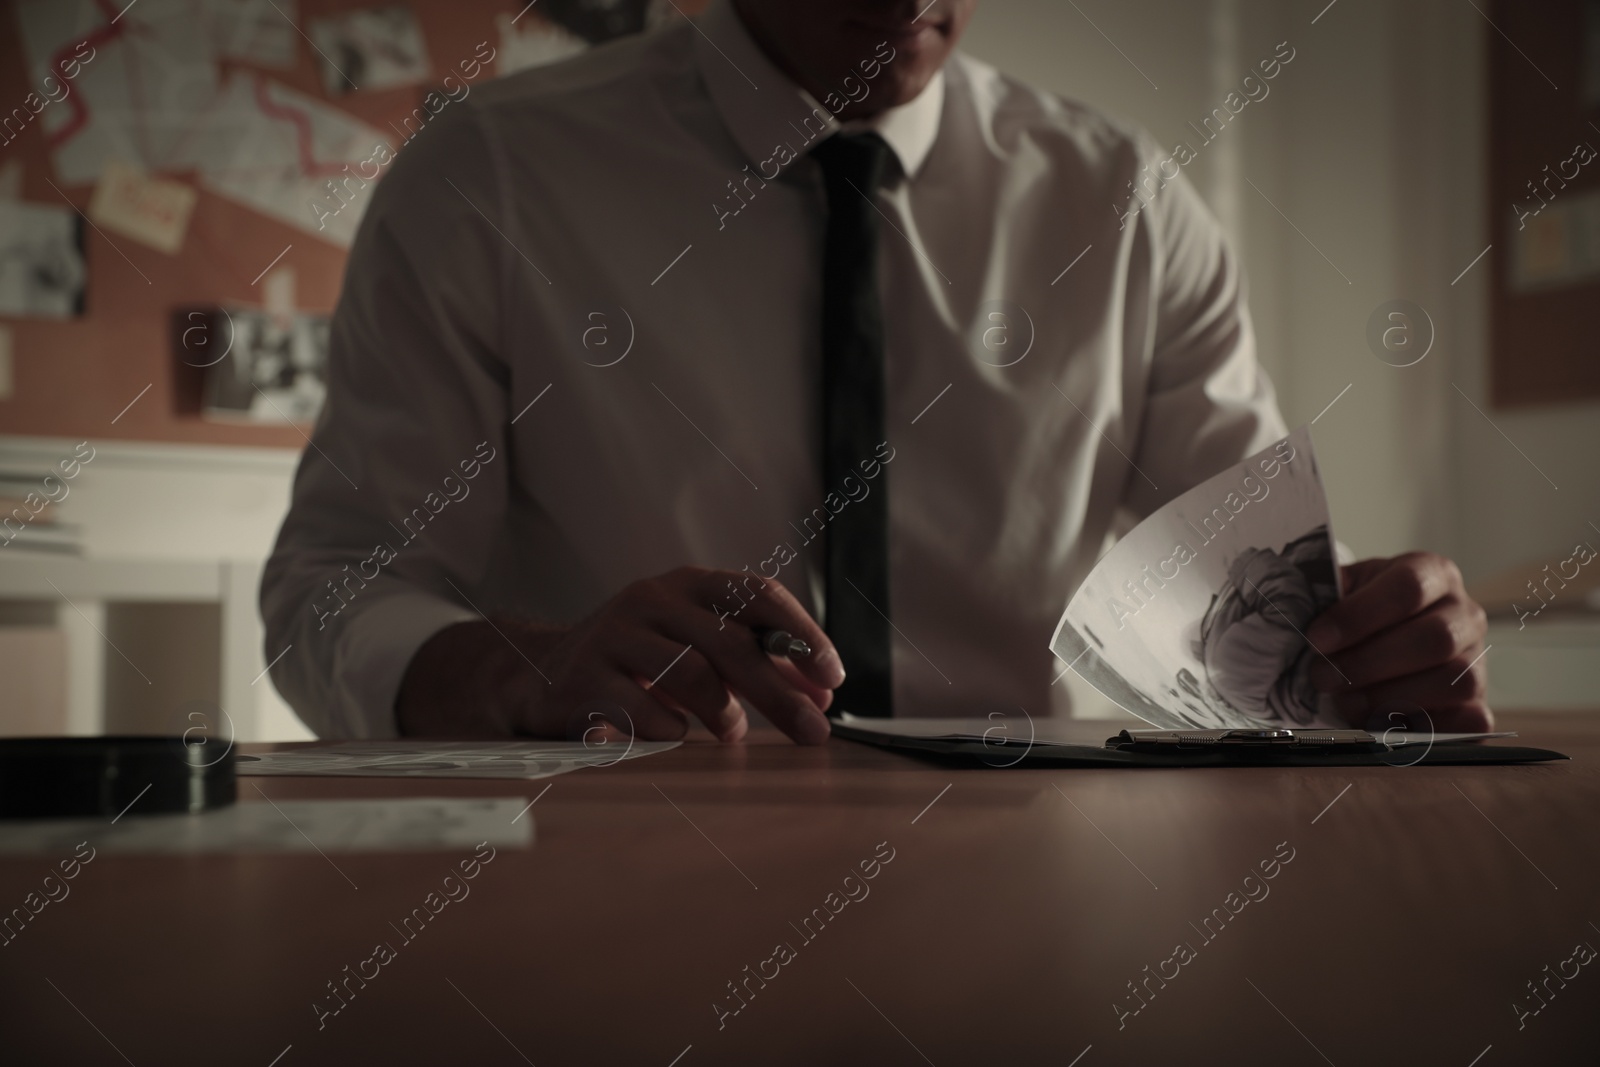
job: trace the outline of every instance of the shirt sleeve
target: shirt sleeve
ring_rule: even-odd
[[[415,134],[374,190],[354,244],[331,328],[327,400],[297,471],[289,510],[262,578],[261,600],[268,660],[275,686],[319,737],[396,737],[394,704],[402,677],[415,651],[440,628],[479,617],[468,596],[479,584],[493,538],[505,521],[509,459],[505,454],[509,374],[500,355],[506,254],[513,254],[495,152],[475,108],[463,101]]]
[[[1258,361],[1242,270],[1220,227],[1186,177],[1180,173],[1157,192],[1138,218],[1151,256],[1153,338],[1134,459],[1143,475],[1130,478],[1123,506],[1140,519],[1174,497],[1286,435],[1271,382]],[[1144,161],[1151,173],[1159,172],[1159,152]]]

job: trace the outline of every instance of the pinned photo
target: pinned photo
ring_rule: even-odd
[[[219,314],[222,321],[213,334],[221,338],[226,353],[206,368],[204,411],[208,417],[259,423],[314,424],[325,400],[330,319],[325,315],[298,313],[282,317],[257,309],[230,308]]]
[[[360,90],[377,90],[421,83],[429,77],[430,66],[425,42],[412,10],[402,4],[384,7],[358,10],[311,20],[308,26],[308,36],[314,44],[327,93],[336,97]]]
[[[0,315],[62,319],[80,316],[84,312],[87,277],[81,217],[72,209],[50,205],[0,200]]]

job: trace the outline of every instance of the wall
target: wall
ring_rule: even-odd
[[[1474,570],[1488,570],[1537,559],[1542,563],[1568,557],[1575,540],[1594,534],[1588,523],[1600,524],[1600,404],[1589,402],[1490,413],[1504,438],[1475,416],[1457,420],[1455,443],[1460,459],[1453,469],[1463,561]],[[1471,146],[1460,158],[1460,165],[1477,164],[1458,178],[1450,211],[1477,223],[1473,244],[1478,248],[1503,236],[1490,233],[1481,162],[1485,157],[1487,130],[1482,119],[1486,86],[1482,76],[1490,32],[1475,26],[1466,34],[1458,24],[1444,44],[1454,83],[1462,89],[1463,108],[1448,115],[1462,144]],[[1487,277],[1477,277],[1472,287],[1455,293],[1452,310],[1461,332],[1460,358],[1473,399],[1487,410]],[[1548,475],[1556,489],[1532,468],[1529,459]],[[1509,446],[1506,437],[1529,456],[1525,459]]]
[[[1297,50],[1294,61],[1187,170],[1231,232],[1247,267],[1261,350],[1290,424],[1313,420],[1338,535],[1363,557],[1426,548],[1453,554],[1472,580],[1536,558],[1565,558],[1588,520],[1600,524],[1600,405],[1583,403],[1509,412],[1493,410],[1486,399],[1488,269],[1499,248],[1451,284],[1490,240],[1485,191],[1487,51],[1495,31],[1473,6],[1440,0],[1337,0],[1239,0],[1057,3],[1053,0],[982,0],[968,50],[1039,86],[1076,96],[1170,141],[1213,106],[1254,61],[1285,39]],[[1426,307],[1438,331],[1433,351],[1417,366],[1396,369],[1375,359],[1364,340],[1367,318],[1378,305],[1399,297]],[[1516,449],[1524,451],[1560,488],[1555,490]],[[1347,384],[1350,390],[1318,418]]]
[[[294,270],[297,308],[315,312],[331,312],[343,277],[345,249],[202,188],[179,253],[172,256],[122,236],[85,226],[85,251],[89,276],[86,315],[69,322],[22,318],[3,320],[13,335],[13,396],[0,398],[0,433],[301,448],[304,435],[291,425],[231,424],[203,419],[176,363],[170,318],[176,308],[217,303],[261,307],[264,299],[259,276],[270,266]],[[222,72],[259,69],[274,81],[311,96],[370,125],[397,148],[404,140],[398,131],[431,85],[365,90],[330,99],[309,47],[300,40],[294,69],[281,70],[223,61]],[[501,44],[495,16],[509,17],[528,5],[510,0],[453,0],[411,4],[428,45],[431,68],[440,79],[474,54],[480,43]],[[41,119],[35,119],[15,141],[0,146],[0,165],[19,160],[23,166],[21,200],[86,210],[94,187],[61,183],[51,167]],[[21,103],[32,83],[13,0],[0,0],[0,115]],[[367,1],[299,0],[291,6],[302,26],[318,16],[346,9],[381,6]],[[199,189],[191,173],[177,177]],[[493,76],[492,63],[478,80]],[[536,12],[519,29],[539,20]]]
[[[1306,0],[1210,0],[1206,3],[1021,0],[983,0],[969,40],[970,51],[1037,85],[1079,98],[1146,128],[1166,143],[1215,105],[1255,59],[1287,39],[1297,58],[1186,170],[1234,240],[1248,273],[1261,359],[1273,377],[1289,424],[1312,421],[1337,535],[1360,557],[1421,549],[1443,552],[1458,560],[1470,584],[1508,573],[1530,579],[1600,527],[1600,405],[1590,402],[1496,411],[1488,399],[1489,286],[1498,254],[1486,201],[1488,49],[1502,46],[1484,13],[1452,0]],[[1600,627],[1589,622],[1558,623],[1521,632],[1514,623],[1496,623],[1489,636],[1490,700],[1497,707],[1594,707]],[[1412,367],[1392,367],[1375,358],[1365,339],[1368,317],[1396,297],[1415,301],[1431,316],[1437,337],[1427,357]],[[1109,714],[1104,698],[1075,683],[1073,696],[1081,714]],[[1492,240],[1496,248],[1466,271]]]
[[[1487,53],[1495,32],[1473,6],[1449,0],[1339,0],[1330,7],[1322,0],[982,0],[966,49],[1035,85],[1083,99],[1172,143],[1234,87],[1251,65],[1286,39],[1297,51],[1264,100],[1252,103],[1187,171],[1233,237],[1247,267],[1261,353],[1291,425],[1313,420],[1338,535],[1360,555],[1384,555],[1420,547],[1451,553],[1472,580],[1531,561],[1563,559],[1590,520],[1600,525],[1600,404],[1574,404],[1502,413],[1486,401],[1488,269],[1499,248],[1451,284],[1491,239],[1485,188]],[[218,483],[170,468],[124,480],[107,477],[81,504],[106,517],[92,550],[260,558],[281,514],[286,457],[262,450],[261,482]],[[1387,367],[1369,351],[1363,334],[1374,307],[1400,296],[1428,308],[1438,333],[1433,350],[1414,368]],[[126,361],[147,358],[106,348],[71,364],[72,374],[128,385]],[[74,409],[72,396],[37,392],[25,351],[19,354],[19,389],[31,405],[62,403],[73,419],[107,414]],[[0,420],[11,420],[20,408],[0,406]],[[132,437],[154,432],[133,421]]]

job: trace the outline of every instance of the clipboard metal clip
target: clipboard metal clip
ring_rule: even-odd
[[[1297,730],[1286,728],[1251,728],[1247,729],[1181,730],[1124,730],[1107,742],[1107,747],[1140,751],[1167,751],[1219,747],[1273,750],[1292,748],[1302,750],[1378,751],[1388,747],[1367,731],[1350,729],[1321,729]]]

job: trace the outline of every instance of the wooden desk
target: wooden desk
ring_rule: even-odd
[[[170,859],[101,856],[0,955],[0,1009],[5,1063],[119,1064],[193,1063],[278,1064],[894,1064],[1448,1064],[1594,1064],[1600,1034],[1600,961],[1584,967],[1520,1030],[1511,1004],[1585,941],[1600,948],[1600,717],[1506,715],[1527,743],[1566,750],[1572,762],[1522,767],[1297,770],[1087,771],[949,770],[844,742],[806,751],[764,738],[740,748],[696,744],[638,762],[559,777],[533,809],[538,837],[529,851],[502,850],[453,904],[320,1031],[311,1004],[346,964],[356,966],[461,858],[450,854],[333,857],[358,890],[318,854]],[[274,798],[537,794],[545,783],[256,778]],[[894,857],[809,943],[796,928],[883,841]],[[1197,929],[1283,841],[1294,856],[1208,943]],[[49,868],[44,857],[0,861],[0,906],[18,905]],[[720,1031],[715,1008],[747,966],[777,973]],[[1178,974],[1120,1028],[1117,1010],[1147,967]],[[795,950],[789,962],[764,964],[781,941]],[[1183,941],[1194,951],[1188,963],[1163,963]]]

